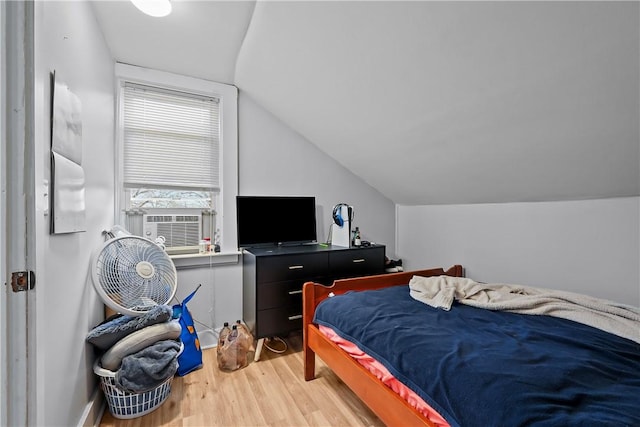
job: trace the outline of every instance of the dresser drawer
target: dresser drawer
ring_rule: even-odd
[[[295,308],[288,307],[284,308],[277,308],[266,310],[257,311],[256,330],[256,338],[261,338],[285,335],[292,331],[302,329],[302,308]]]
[[[283,256],[259,257],[256,261],[257,265],[256,282],[261,283],[276,282],[300,279],[304,281],[310,280],[317,276],[321,276],[327,271],[328,265],[328,253],[314,253],[312,254],[300,254]]]
[[[385,253],[383,247],[375,247],[371,248],[354,249],[339,251],[334,251],[329,254],[329,264],[332,275],[337,278],[351,276],[381,274],[384,270],[384,259]]]
[[[302,307],[302,293],[303,279],[298,281],[276,282],[258,284],[256,290],[257,297],[256,302],[257,310],[261,310],[279,307]]]
[[[384,263],[385,247],[381,245],[363,248],[328,247],[324,245],[303,245],[296,247],[258,248],[243,251],[243,287],[242,292],[244,321],[251,329],[257,339],[279,336],[283,337],[291,332],[302,329],[302,297],[301,290],[304,283],[310,281],[330,285],[334,279],[370,275],[384,272]]]

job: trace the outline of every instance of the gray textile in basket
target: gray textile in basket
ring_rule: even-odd
[[[118,341],[132,333],[148,326],[168,321],[172,316],[172,308],[168,305],[158,305],[142,315],[137,317],[124,315],[99,325],[92,329],[85,339],[99,349],[105,351],[112,347]]]
[[[123,358],[136,353],[154,344],[159,341],[168,340],[175,340],[179,338],[182,330],[180,323],[176,320],[152,325],[131,333],[119,341],[103,354],[100,360],[101,366],[107,370],[116,371],[120,368]]]
[[[171,377],[175,375],[178,366],[177,357],[180,350],[180,343],[174,340],[162,340],[136,353],[124,357],[120,368],[116,373],[115,378],[115,382],[118,387],[125,391],[133,393],[140,393],[152,390],[159,386]]]

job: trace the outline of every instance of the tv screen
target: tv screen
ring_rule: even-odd
[[[237,235],[239,248],[273,245],[299,244],[316,242],[316,222],[315,197],[305,196],[237,196]]]

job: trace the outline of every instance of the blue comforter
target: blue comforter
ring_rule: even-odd
[[[324,300],[316,309],[315,323],[329,327],[379,361],[399,380],[419,395],[453,426],[640,426],[640,344],[573,321],[546,316],[537,316],[485,310],[457,304],[447,311],[432,308],[410,297],[408,286],[396,286],[379,290],[349,293]]]

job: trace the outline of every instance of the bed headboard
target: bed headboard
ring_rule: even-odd
[[[443,268],[437,268],[386,274],[337,280],[331,286],[326,286],[312,282],[308,282],[303,285],[303,318],[305,312],[313,315],[316,306],[331,294],[337,295],[350,291],[354,291],[370,289],[377,289],[391,286],[404,285],[408,284],[411,278],[415,275],[427,277],[433,276],[446,275],[456,277],[464,277],[464,268],[460,265],[454,265],[445,271]],[[309,323],[311,319],[303,321],[303,324]]]

